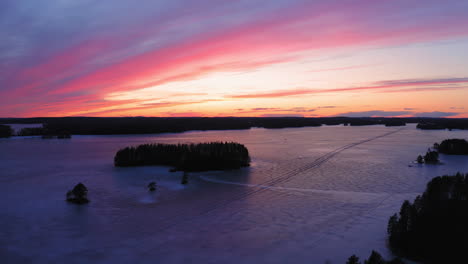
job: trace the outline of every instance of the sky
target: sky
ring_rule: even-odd
[[[48,1],[26,0],[0,0],[0,117],[111,116],[293,116],[316,117],[329,116],[468,117],[468,1],[462,0],[239,0],[157,0],[79,0],[52,0]]]

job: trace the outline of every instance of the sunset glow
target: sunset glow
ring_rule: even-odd
[[[2,37],[0,51],[0,117],[73,116],[333,116],[395,116],[468,117],[468,1],[413,1],[403,0],[381,1],[370,0],[302,1],[298,0],[250,1],[127,1],[57,1],[54,5],[46,6],[40,1],[6,1],[0,3],[0,30]]]

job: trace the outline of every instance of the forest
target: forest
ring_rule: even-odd
[[[348,258],[346,264],[403,264],[405,263],[401,260],[402,259],[397,257],[389,261],[385,260],[379,253],[373,250],[370,255],[368,259],[364,260],[362,263],[356,255],[352,255],[352,256]]]
[[[451,155],[468,155],[468,142],[464,139],[447,139],[445,140],[444,140],[440,143],[436,143],[435,142],[434,147],[439,153]]]
[[[427,130],[446,129],[452,130],[453,129],[468,129],[468,119],[464,118],[427,118],[423,119],[419,119],[417,127],[419,129]]]
[[[457,175],[436,177],[428,183],[426,189],[422,195],[417,196],[413,203],[407,200],[403,203],[399,212],[390,217],[388,224],[387,232],[389,236],[389,245],[392,251],[398,256],[425,263],[468,263],[468,174],[457,173]]]
[[[468,129],[468,119],[424,118],[390,118],[368,117],[316,117],[318,118],[304,117],[102,117],[73,117],[43,118],[39,117],[37,118],[0,118],[0,124],[44,124],[44,129],[54,134],[65,133],[76,135],[99,135],[122,134],[146,134],[182,132],[194,130],[217,130],[261,128],[274,128],[305,127],[327,125],[336,125],[365,126],[370,125],[403,126],[409,123],[418,123],[418,128],[423,129]]]
[[[241,144],[233,142],[207,142],[209,143],[187,144],[145,144],[134,147],[127,147],[119,150],[114,157],[114,165],[118,167],[156,165],[169,166],[173,166],[176,170],[188,172],[199,171],[238,169],[242,167],[246,167],[250,165],[250,157],[247,148]]]

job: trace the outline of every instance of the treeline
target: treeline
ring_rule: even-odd
[[[54,138],[61,139],[66,139],[71,138],[71,134],[65,129],[55,129],[49,128],[47,124],[42,127],[38,127],[22,128],[17,134],[17,136],[42,136],[43,139],[50,139]]]
[[[413,203],[405,201],[402,205],[399,213],[394,215],[389,219],[387,231],[389,236],[389,246],[396,255],[425,263],[468,263],[468,174],[463,175],[457,172],[457,175],[437,177],[431,180],[427,185],[425,192],[416,198]]]
[[[358,118],[338,117],[316,118],[288,117],[215,117],[208,118],[200,117],[181,118],[137,117],[124,117],[120,118],[116,117],[103,118],[91,117],[64,117],[62,118],[0,118],[0,123],[40,123],[44,124],[44,128],[50,131],[65,131],[70,134],[79,135],[133,134],[143,134],[183,132],[193,130],[216,130],[249,129],[254,127],[265,128],[276,128],[303,127],[327,125],[336,125],[345,124],[353,126],[370,125],[402,125],[407,123],[406,119],[398,118]],[[29,130],[28,132],[37,132]]]
[[[34,123],[43,123],[44,127],[51,131],[65,131],[70,134],[83,135],[130,134],[143,134],[183,132],[193,130],[217,130],[240,129],[247,129],[255,127],[266,128],[276,128],[299,127],[330,125],[340,125],[361,126],[374,125],[397,126],[402,126],[408,123],[419,123],[418,128],[425,129],[435,128],[440,129],[468,129],[468,119],[423,118],[383,118],[361,117],[357,118],[343,117],[326,117],[314,118],[292,117],[175,117],[171,118],[155,117],[109,117],[105,118],[91,117],[63,117],[61,118],[0,118],[0,124],[19,123],[23,124]]]
[[[393,259],[389,261],[385,260],[378,252],[372,250],[371,254],[368,259],[364,260],[362,263],[356,255],[352,255],[352,256],[348,258],[346,264],[404,264],[404,262],[399,258],[398,257]]]
[[[187,144],[145,144],[134,147],[127,147],[118,151],[114,158],[114,162],[115,166],[137,166],[154,165],[173,166],[177,170],[188,171],[197,171],[220,170],[237,169],[250,165],[250,157],[247,148],[241,144],[233,142],[208,142],[210,143]]]
[[[0,138],[4,138],[11,137],[13,134],[13,132],[10,126],[4,125],[0,125]]]
[[[429,130],[446,129],[450,129],[448,130],[457,129],[468,129],[468,119],[466,118],[454,119],[456,118],[426,118],[418,121],[417,129],[422,129]]]
[[[452,155],[468,155],[468,142],[464,139],[445,139],[447,140],[443,140],[440,144],[435,142],[434,147],[438,152],[445,154]]]
[[[30,127],[26,128],[22,128],[17,134],[17,136],[35,136],[44,135],[44,128],[42,127]]]

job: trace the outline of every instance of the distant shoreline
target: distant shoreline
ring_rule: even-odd
[[[0,124],[43,124],[45,131],[50,134],[95,135],[151,134],[176,133],[194,131],[239,130],[255,128],[277,129],[282,128],[317,127],[324,125],[362,126],[375,125],[383,125],[391,127],[398,126],[404,126],[407,124],[417,124],[417,128],[425,130],[434,129],[457,129],[468,130],[468,118],[462,118],[458,119],[452,118],[405,118],[355,117],[318,117],[314,118],[292,117],[55,117],[41,117],[39,118],[0,118]]]

